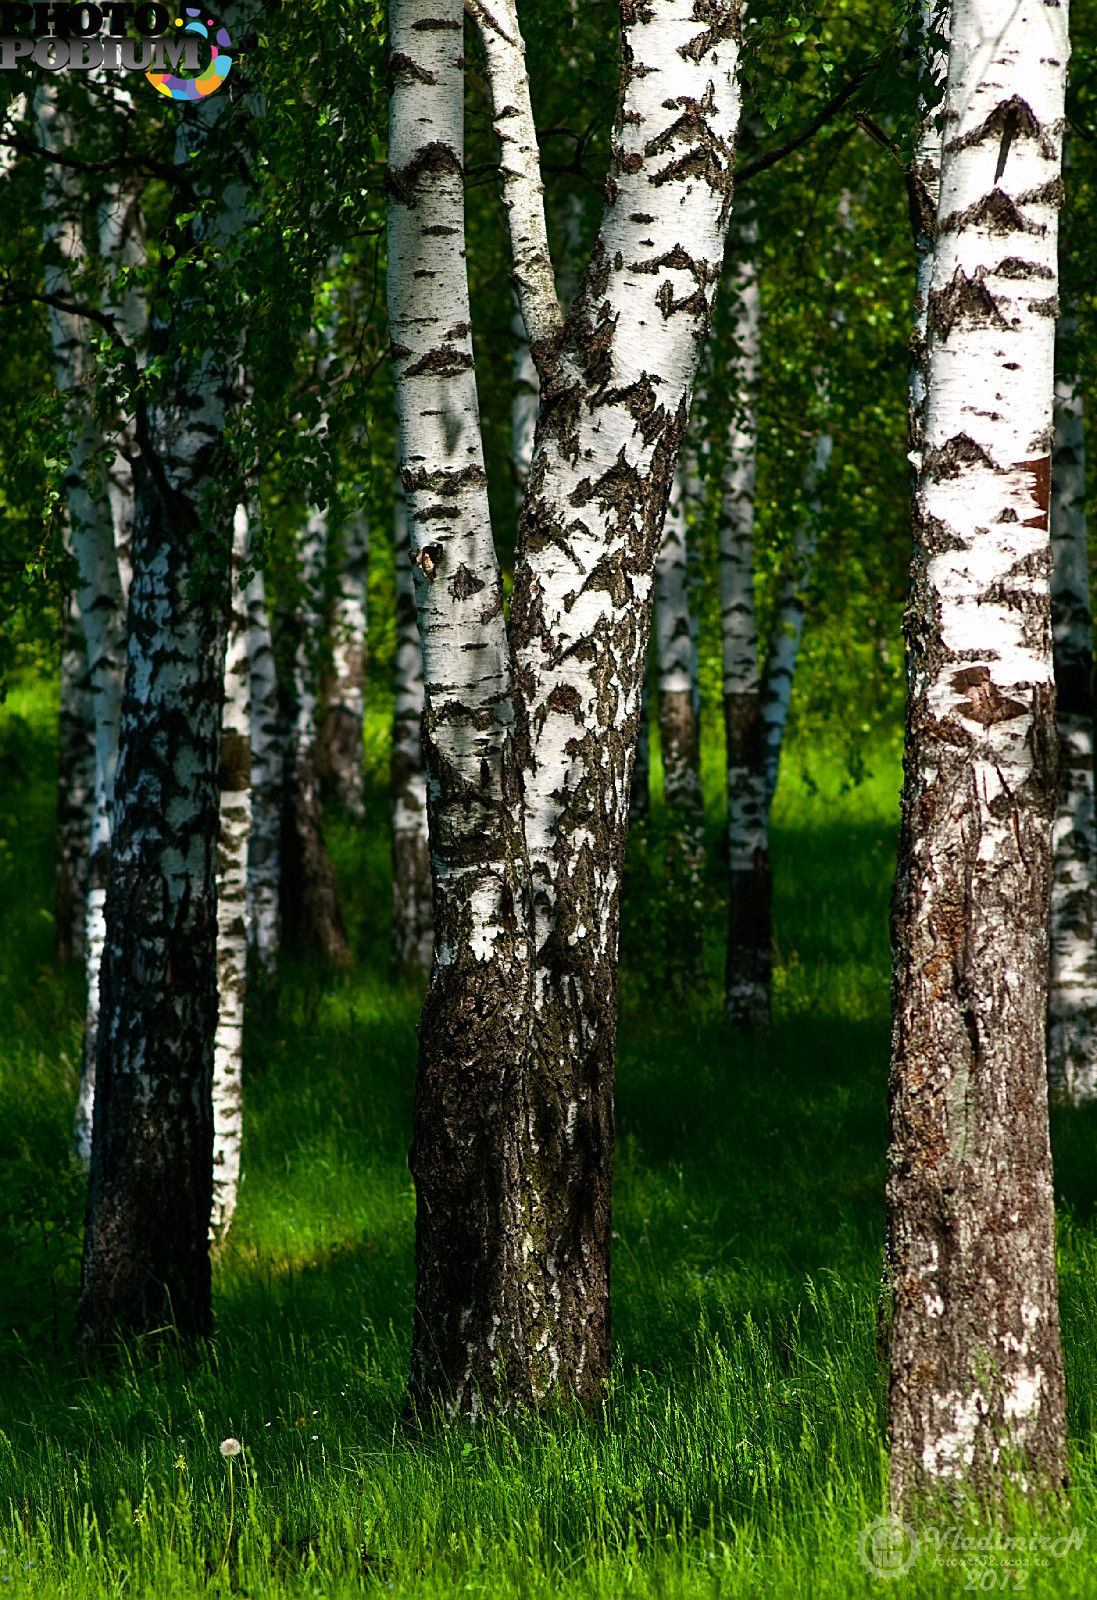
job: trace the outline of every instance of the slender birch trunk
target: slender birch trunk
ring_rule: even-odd
[[[812,460],[805,474],[804,483],[808,514],[796,529],[791,569],[781,590],[774,618],[762,687],[762,729],[767,812],[771,808],[776,789],[795,672],[803,630],[805,595],[810,585],[818,543],[821,506],[819,486],[829,466],[833,442],[830,433],[822,433],[816,440]]]
[[[87,653],[76,591],[65,597],[60,670],[60,697],[58,745],[57,867],[55,884],[56,949],[58,962],[84,961],[88,865],[95,791],[96,748]]]
[[[125,651],[125,612],[114,542],[114,525],[106,486],[105,444],[90,393],[91,367],[85,319],[50,305],[49,317],[58,389],[65,395],[71,454],[66,486],[72,550],[78,571],[77,593],[88,659],[96,757],[95,780],[88,859],[84,944],[86,991],[84,1055],[72,1147],[86,1169],[90,1160],[101,961],[105,936],[105,909],[111,845],[111,822]],[[83,201],[80,185],[71,169],[49,163],[44,192],[44,274],[47,293],[64,302],[74,300],[72,274],[81,268],[87,255],[79,221]],[[36,110],[39,139],[48,149],[66,143],[67,118],[59,111],[56,89],[40,89]]]
[[[251,818],[247,871],[247,926],[252,956],[258,973],[268,979],[273,976],[279,948],[282,824],[284,804],[284,772],[283,735],[274,652],[262,570],[258,568],[250,579],[245,595],[248,627],[247,640],[250,681],[249,739],[251,763]],[[250,511],[249,520],[254,527],[258,511]]]
[[[733,414],[727,441],[718,529],[718,558],[721,613],[729,863],[725,1005],[729,1022],[740,1027],[761,1027],[769,1022],[772,966],[772,879],[768,850],[769,789],[767,784],[754,598],[754,528],[757,439],[757,388],[760,374],[761,308],[755,248],[757,232],[753,217],[737,229],[738,250],[731,290],[735,306],[733,352],[726,368],[732,391]]]
[[[150,329],[150,345],[159,367],[156,389],[139,407],[132,580],[103,964],[92,1151],[77,1328],[77,1344],[85,1349],[172,1326],[183,1336],[208,1336],[211,1324],[212,1083],[217,1016],[216,891],[221,703],[231,576],[231,503],[218,491],[229,466],[224,445],[225,415],[237,388],[238,352],[210,346],[206,297],[188,289]],[[220,122],[229,100],[216,96],[178,109],[177,197],[192,213],[190,240],[214,249],[227,248],[246,218],[247,191],[239,116]],[[211,221],[201,215],[215,172],[221,189]],[[229,17],[234,39],[245,33],[243,18]]]
[[[1066,9],[1024,0],[1004,10],[992,0],[954,0],[935,257],[929,299],[925,442],[915,495],[915,552],[907,624],[910,682],[899,864],[893,903],[894,994],[888,1251],[893,1279],[890,1416],[893,1497],[898,1505],[937,1485],[994,1495],[1010,1472],[1029,1488],[1061,1485],[1066,1471],[1063,1373],[1058,1324],[1046,1076],[1047,911],[1056,784],[1056,740],[1048,575],[1057,220],[1068,35]]]
[[[700,774],[699,732],[694,700],[696,654],[688,586],[688,550],[685,472],[681,467],[673,479],[655,570],[654,616],[659,723],[666,821],[664,872],[668,913],[666,961],[668,978],[689,983],[695,980],[701,956],[704,903],[704,816]]]
[[[419,1411],[473,1414],[527,1394],[529,1354],[521,1311],[523,1260],[529,1237],[518,1153],[524,1121],[520,1067],[530,1027],[528,916],[518,786],[512,749],[513,712],[501,582],[492,539],[479,425],[464,247],[463,176],[463,22],[461,0],[393,0],[390,12],[391,84],[389,153],[388,300],[395,373],[401,475],[406,493],[424,671],[423,744],[428,777],[435,928],[434,963],[422,1017],[411,1166],[417,1189],[416,1281],[410,1397]]]
[[[397,477],[394,502],[394,547],[396,590],[396,636],[391,783],[393,842],[393,892],[392,959],[395,970],[406,975],[430,971],[433,937],[430,849],[428,827],[426,770],[423,762],[422,727],[424,696],[422,656],[407,524],[406,501],[402,481]]]
[[[512,366],[511,433],[511,459],[517,505],[520,509],[526,490],[533,453],[539,398],[539,380],[536,366],[533,360],[520,306],[516,302],[512,325],[513,349]]]
[[[217,976],[218,1006],[213,1075],[213,1195],[210,1226],[212,1239],[220,1242],[226,1236],[236,1208],[241,1162],[243,1041],[247,958],[247,877],[251,815],[250,694],[249,621],[240,579],[248,550],[249,524],[245,506],[236,507],[232,559],[232,586],[225,663],[220,752],[220,823],[217,862]]]
[[[947,79],[948,55],[931,47],[931,29],[944,26],[947,41],[948,18],[932,0],[920,0],[921,23],[924,39],[922,50],[922,117],[916,149],[908,175],[908,194],[916,258],[915,287],[908,381],[909,457],[916,481],[921,470],[925,423],[929,299],[936,241],[942,149],[942,137],[939,126],[939,109],[927,106],[927,98],[934,98]]]
[[[563,1392],[595,1404],[609,1374],[609,1272],[617,958],[622,861],[658,543],[724,252],[739,106],[737,72],[740,8],[734,1],[654,0],[622,8],[622,84],[602,221],[589,265],[557,346],[544,358],[538,443],[523,513],[510,621],[525,799],[525,832],[535,895],[533,1024],[526,1079],[532,1137],[524,1177],[538,1229],[524,1269],[533,1393]]]
[[[1097,1099],[1097,816],[1095,812],[1093,660],[1089,562],[1085,497],[1084,417],[1082,394],[1072,360],[1078,325],[1073,317],[1062,319],[1058,342],[1059,368],[1056,376],[1050,520],[1053,559],[1051,597],[1058,735],[1060,748],[1059,793],[1053,832],[1053,868],[1051,889],[1048,1060],[1050,1086],[1075,1103]]]
[[[357,822],[364,818],[363,726],[365,709],[369,527],[366,512],[358,511],[341,531],[338,574],[332,614],[332,670],[326,689],[324,715],[320,732],[319,764],[323,789],[332,793],[338,806]]]
[[[286,790],[287,811],[283,842],[282,911],[284,937],[303,950],[311,951],[336,967],[347,967],[350,957],[332,864],[324,841],[317,766],[319,658],[323,624],[328,531],[326,514],[312,506],[298,537],[298,572],[301,596],[297,610],[293,686],[294,707]]]

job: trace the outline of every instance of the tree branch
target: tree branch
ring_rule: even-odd
[[[494,128],[502,144],[500,166],[514,267],[514,281],[533,358],[540,371],[546,353],[563,327],[563,317],[556,290],[547,235],[537,133],[533,118],[524,45],[513,0],[464,0],[465,10],[478,27],[485,50],[495,118]]]
[[[820,111],[800,132],[782,145],[738,169],[736,173],[736,184],[742,183],[753,176],[775,165],[805,144],[844,107],[866,80],[877,71],[875,63],[854,76]]]

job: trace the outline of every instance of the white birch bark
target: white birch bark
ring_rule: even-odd
[[[754,530],[757,440],[757,396],[761,359],[761,301],[755,249],[758,229],[752,216],[735,230],[737,248],[731,291],[735,310],[733,347],[726,368],[732,396],[732,411],[723,470],[717,538],[721,618],[729,868],[729,908],[725,1001],[728,1018],[736,1026],[764,1026],[769,1020],[771,967],[771,879],[768,851],[769,794],[766,779],[754,590]]]
[[[397,476],[394,495],[394,548],[396,591],[396,645],[394,661],[394,694],[392,759],[393,895],[392,960],[397,970],[409,973],[430,971],[433,934],[426,770],[423,762],[422,727],[424,701],[423,668],[403,483]]]
[[[118,749],[125,648],[125,611],[114,544],[114,528],[106,485],[105,441],[96,419],[91,391],[91,364],[85,319],[51,304],[49,318],[57,383],[66,400],[72,454],[66,484],[71,543],[78,574],[77,593],[88,657],[96,755],[95,788],[89,849],[84,943],[86,990],[84,1058],[72,1146],[86,1170],[90,1157],[99,1003],[99,975],[105,936],[105,906],[110,863],[111,814]],[[73,302],[72,274],[84,265],[87,254],[80,227],[81,187],[72,170],[49,162],[44,189],[44,272],[46,292],[60,301]],[[59,112],[54,89],[40,89],[35,109],[40,142],[49,149],[66,143],[66,122]]]
[[[916,255],[916,270],[909,372],[909,457],[915,476],[920,471],[924,436],[926,389],[927,323],[939,201],[942,137],[939,125],[941,108],[927,106],[927,90],[933,97],[947,79],[948,54],[935,48],[931,30],[936,29],[947,41],[948,13],[932,0],[921,0],[920,10],[923,41],[920,64],[923,84],[921,125],[908,180],[911,215]]]
[[[266,978],[273,977],[279,948],[280,916],[281,848],[284,788],[283,735],[273,645],[262,570],[258,568],[249,581],[245,596],[248,624],[247,636],[250,683],[251,822],[248,857],[247,922],[250,943],[257,971]]]
[[[528,1078],[534,1124],[543,1130],[540,1159],[526,1179],[545,1241],[527,1262],[528,1320],[542,1354],[535,1386],[542,1394],[560,1383],[583,1399],[599,1393],[608,1362],[608,1255],[612,1088],[620,871],[658,541],[724,251],[738,113],[738,6],[655,0],[623,8],[622,90],[601,227],[554,364],[543,366],[541,423],[524,514],[511,615],[520,729],[525,743],[525,830],[535,897],[534,1031]]]
[[[1084,410],[1081,387],[1072,366],[1078,324],[1072,316],[1061,323],[1058,345],[1060,360],[1056,377],[1050,520],[1053,559],[1051,595],[1060,761],[1059,795],[1053,831],[1053,870],[1051,891],[1048,1062],[1050,1086],[1076,1104],[1097,1098],[1097,819],[1094,789],[1094,710],[1090,581],[1085,494]]]
[[[796,528],[791,569],[779,596],[773,624],[762,689],[762,714],[767,810],[771,807],[776,788],[793,682],[803,629],[805,596],[811,581],[818,542],[821,511],[819,487],[829,465],[833,444],[832,435],[823,432],[816,440],[812,461],[805,474],[804,487],[808,513]]]
[[[220,760],[220,824],[217,873],[217,971],[218,1007],[213,1070],[213,1196],[210,1224],[212,1241],[224,1240],[236,1209],[240,1172],[243,1107],[242,1088],[244,1017],[247,957],[247,890],[251,803],[249,620],[240,579],[248,551],[249,527],[246,509],[240,504],[235,511],[231,605],[225,657]]]
[[[888,1249],[893,1282],[890,1419],[893,1498],[899,1505],[934,1485],[993,1495],[1014,1472],[1022,1487],[1060,1488],[1066,1469],[1063,1373],[1059,1338],[1046,1074],[1047,912],[1056,767],[1048,535],[1060,160],[1068,41],[1067,6],[1020,0],[1003,9],[995,0],[954,0],[936,248],[930,292],[925,445],[915,496],[915,552],[907,626],[910,674],[902,829],[893,914],[895,960]]]
[[[332,669],[327,688],[322,735],[322,755],[325,786],[329,786],[339,806],[353,819],[360,821],[364,815],[363,727],[365,706],[369,532],[368,516],[363,509],[352,516],[342,529],[339,542],[339,561],[331,621]]]

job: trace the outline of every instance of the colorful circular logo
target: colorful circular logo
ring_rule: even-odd
[[[174,26],[185,33],[196,34],[209,41],[211,53],[210,65],[203,75],[188,79],[174,74],[149,71],[146,75],[150,84],[166,97],[191,101],[210,95],[222,86],[231,71],[232,59],[229,52],[232,42],[227,30],[218,20],[202,9],[187,6],[183,15],[191,20],[184,22],[184,17],[175,17]]]

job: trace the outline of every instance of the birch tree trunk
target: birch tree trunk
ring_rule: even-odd
[[[527,1235],[517,1149],[524,1125],[520,1068],[530,1026],[528,912],[517,777],[512,749],[513,712],[500,576],[492,540],[478,413],[464,249],[463,174],[463,24],[461,0],[393,0],[390,12],[391,90],[389,143],[388,300],[396,383],[400,466],[407,502],[424,672],[423,746],[428,777],[435,930],[433,970],[422,1016],[411,1166],[417,1190],[416,1281],[410,1397],[419,1411],[473,1414],[529,1392],[521,1291]]]
[[[95,791],[95,737],[86,644],[75,590],[65,597],[60,669],[60,697],[58,743],[58,778],[56,900],[56,947],[58,962],[84,961],[88,865]]]
[[[298,562],[301,596],[297,611],[293,685],[294,701],[291,753],[286,789],[287,812],[283,841],[282,912],[284,936],[302,950],[313,952],[335,967],[346,967],[351,960],[332,866],[323,837],[317,765],[319,658],[322,636],[328,529],[326,515],[313,506],[298,537]]]
[[[1058,345],[1059,369],[1056,376],[1050,517],[1053,562],[1051,592],[1057,719],[1060,753],[1058,802],[1053,831],[1053,869],[1051,890],[1048,1061],[1050,1086],[1076,1104],[1097,1097],[1097,823],[1094,788],[1094,703],[1089,564],[1085,496],[1084,418],[1082,394],[1072,360],[1078,325],[1072,316],[1061,323]]]
[[[396,636],[391,784],[393,841],[393,894],[392,957],[395,970],[408,976],[430,970],[433,933],[430,850],[428,828],[426,771],[423,763],[422,726],[424,696],[422,657],[408,534],[406,502],[402,481],[397,477],[394,504],[394,547],[396,590]]]
[[[701,788],[698,725],[694,702],[695,648],[688,585],[688,540],[684,472],[680,467],[673,480],[655,570],[655,620],[658,711],[667,822],[664,861],[665,898],[668,912],[666,960],[668,979],[689,984],[695,981],[701,956],[704,903],[704,814]]]
[[[519,508],[525,495],[533,453],[539,397],[539,381],[520,308],[516,303],[512,324],[513,346],[511,420],[511,455],[516,501]]]
[[[910,677],[899,863],[893,905],[894,1009],[888,1202],[893,1301],[890,1409],[893,1496],[898,1505],[937,1485],[993,1496],[1013,1471],[1027,1488],[1060,1486],[1066,1471],[1063,1372],[1059,1339],[1045,1057],[1048,898],[1056,782],[1056,744],[1048,572],[1057,215],[1068,37],[1066,9],[1024,0],[1004,11],[991,0],[954,0],[936,249],[929,299],[925,445],[915,493],[915,549],[907,629]]]
[[[357,822],[364,818],[363,728],[365,705],[369,528],[366,512],[358,511],[341,531],[339,568],[332,617],[332,672],[326,688],[324,717],[321,727],[319,757],[322,788],[332,793],[338,806]]]
[[[727,366],[734,406],[724,464],[718,538],[725,732],[729,866],[725,1005],[729,1022],[740,1027],[762,1027],[769,1022],[772,963],[772,881],[768,851],[769,790],[767,786],[755,615],[753,538],[755,503],[757,435],[757,388],[760,370],[761,306],[755,253],[756,225],[752,220],[737,229],[738,251],[731,291],[735,302],[734,349]]]
[[[86,1169],[90,1158],[101,962],[105,935],[105,909],[111,845],[111,822],[125,651],[125,612],[114,543],[114,525],[106,486],[105,442],[92,404],[90,355],[83,318],[50,305],[49,317],[58,390],[65,395],[71,454],[66,483],[71,545],[78,572],[77,594],[88,658],[91,704],[95,733],[95,780],[88,859],[84,943],[86,991],[84,1056],[73,1137],[73,1149]],[[61,302],[74,301],[72,273],[79,270],[87,255],[79,220],[83,202],[80,184],[72,169],[49,163],[43,197],[45,216],[43,235],[46,292]],[[40,89],[36,107],[39,141],[49,149],[65,144],[68,119],[58,110],[57,89]]]
[[[213,1194],[210,1227],[214,1242],[225,1238],[236,1208],[241,1162],[243,1040],[247,958],[247,873],[251,817],[250,693],[249,620],[240,579],[248,548],[249,526],[245,506],[236,506],[232,560],[232,588],[226,650],[220,748],[220,824],[217,857],[217,981],[218,1007],[213,1069]]]
[[[923,115],[913,161],[908,176],[908,194],[916,257],[916,273],[908,384],[909,458],[916,478],[921,469],[925,424],[929,299],[936,241],[942,147],[938,107],[926,105],[944,86],[948,70],[947,54],[933,48],[932,29],[944,27],[947,40],[948,19],[931,0],[921,0],[920,7],[923,40],[921,61],[923,86],[921,106]]]
[[[724,252],[739,106],[737,71],[740,10],[737,3],[654,0],[622,8],[622,79],[601,228],[557,351],[544,359],[538,444],[523,512],[510,622],[525,795],[525,832],[535,895],[533,1025],[526,1077],[531,1137],[523,1176],[537,1228],[525,1266],[531,1389],[536,1397],[555,1390],[595,1404],[609,1374],[609,1264],[619,891],[656,560],[665,512]]]
[[[279,947],[281,863],[281,840],[284,800],[284,767],[282,727],[274,653],[262,569],[257,569],[249,581],[245,596],[248,626],[247,640],[250,677],[249,737],[251,764],[251,818],[247,871],[247,925],[253,958],[259,974],[268,979],[273,976]],[[256,513],[251,512],[248,519],[254,524]]]
[[[808,515],[796,528],[791,569],[781,590],[774,618],[762,689],[762,728],[767,814],[775,796],[792,689],[803,629],[805,596],[811,581],[818,542],[821,511],[819,485],[829,466],[833,442],[830,433],[822,433],[816,440],[812,461],[805,474],[804,484]]]
[[[212,1075],[217,1012],[216,893],[221,703],[231,575],[231,508],[218,487],[226,475],[225,417],[236,388],[238,361],[234,338],[210,348],[208,302],[195,280],[170,306],[171,322],[156,318],[149,339],[160,370],[155,390],[137,411],[140,454],[135,469],[133,568],[102,979],[92,1151],[76,1341],[84,1349],[174,1326],[182,1337],[207,1336],[212,1322],[209,1244],[212,1192]],[[216,96],[178,109],[177,200],[191,203],[190,242],[213,250],[226,249],[244,222],[248,193],[239,117],[218,126],[229,100]],[[221,187],[209,221],[201,216],[214,172]],[[244,18],[228,19],[235,39]]]

